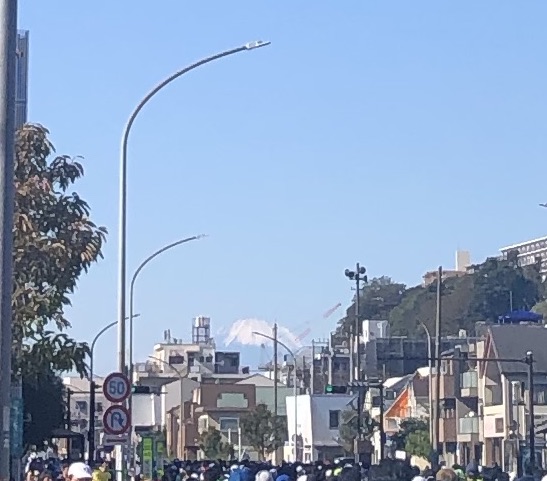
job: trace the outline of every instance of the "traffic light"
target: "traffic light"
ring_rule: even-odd
[[[150,386],[146,386],[134,385],[132,387],[132,394],[149,394],[151,393]]]
[[[347,392],[347,387],[345,386],[337,386],[329,384],[328,384],[325,389],[325,393],[328,394],[346,394]]]

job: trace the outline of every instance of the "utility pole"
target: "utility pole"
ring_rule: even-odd
[[[357,263],[355,271],[346,269],[344,273],[348,279],[355,282],[356,297],[355,304],[355,320],[353,324],[353,332],[350,339],[353,340],[353,346],[350,347],[350,360],[355,358],[353,365],[354,369],[350,376],[350,382],[359,382],[361,375],[361,354],[360,343],[361,329],[360,306],[360,299],[361,281],[367,283],[366,268]],[[360,446],[359,442],[362,438],[362,421],[363,399],[363,394],[362,390],[358,390],[357,428],[358,436],[356,446]],[[360,455],[356,449],[356,460],[359,461]]]
[[[435,384],[435,406],[433,423],[434,443],[432,447],[435,456],[434,463],[436,466],[438,463],[439,456],[440,422],[440,391],[441,381],[440,377],[441,369],[441,344],[442,340],[441,335],[441,322],[442,294],[442,282],[443,270],[442,266],[439,266],[437,276],[437,294],[436,313],[435,336],[435,355],[436,361]]]
[[[11,375],[12,335],[12,300],[13,226],[15,191],[14,173],[15,121],[15,78],[17,47],[17,0],[0,0],[0,83],[1,87],[0,100],[0,245],[0,350],[1,355],[0,372],[0,406],[1,410],[0,423],[1,440],[0,445],[0,481],[8,480],[10,476],[11,455],[10,446]]]
[[[526,363],[528,366],[528,405],[529,417],[528,421],[529,433],[529,442],[530,454],[529,465],[530,473],[528,474],[534,475],[536,464],[535,441],[535,422],[534,399],[534,360],[532,351],[528,351],[526,355]]]
[[[314,394],[315,381],[314,383],[315,373],[315,359],[316,355],[315,348],[315,340],[312,339],[312,358],[310,372],[310,395]]]
[[[273,331],[274,357],[273,359],[274,365],[274,418],[277,423],[278,416],[278,341],[278,327],[276,322],[273,327]],[[296,364],[295,367],[296,370]]]
[[[72,392],[69,387],[67,390],[67,401],[66,424],[66,428],[67,430],[71,430],[71,398]]]
[[[88,437],[88,459],[91,464],[95,461],[95,425],[96,403],[96,398],[95,394],[96,384],[92,379],[90,382],[89,414]]]

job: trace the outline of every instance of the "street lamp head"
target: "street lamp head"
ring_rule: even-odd
[[[245,49],[250,50],[270,45],[271,43],[270,41],[266,41],[256,40],[258,41],[249,42],[244,45]]]

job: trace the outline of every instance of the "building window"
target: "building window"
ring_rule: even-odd
[[[537,405],[547,405],[547,385],[536,385],[534,389],[534,404]]]
[[[207,363],[211,363],[213,361],[213,357],[211,356],[207,356],[206,359],[205,359]]]
[[[98,413],[102,413],[103,411],[103,403],[101,402],[97,402],[96,405],[95,411]]]
[[[504,431],[504,422],[503,418],[496,418],[495,421],[495,432],[496,434],[503,433]]]
[[[337,429],[339,428],[340,420],[340,410],[330,410],[329,413],[329,429]]]
[[[76,401],[76,409],[83,413],[87,413],[88,407],[87,401]]]
[[[224,417],[226,418],[221,417],[220,419],[219,417],[219,427],[221,432],[233,431],[236,433],[239,427],[239,420],[238,418]]]
[[[456,414],[456,403],[454,398],[447,398],[443,400],[442,401],[442,413],[441,411],[442,418],[447,419],[455,418]]]

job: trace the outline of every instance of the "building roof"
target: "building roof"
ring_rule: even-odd
[[[534,369],[536,373],[547,373],[547,329],[543,326],[524,324],[518,325],[496,325],[490,326],[488,333],[493,351],[498,358],[525,359],[527,352],[531,351],[535,360]],[[528,369],[525,363],[521,362],[499,362],[499,368],[503,375],[527,373]]]
[[[527,241],[512,245],[511,246],[503,247],[499,249],[502,253],[517,249],[524,246],[535,243],[545,241],[547,241],[547,236],[543,236],[545,237],[542,237]]]

